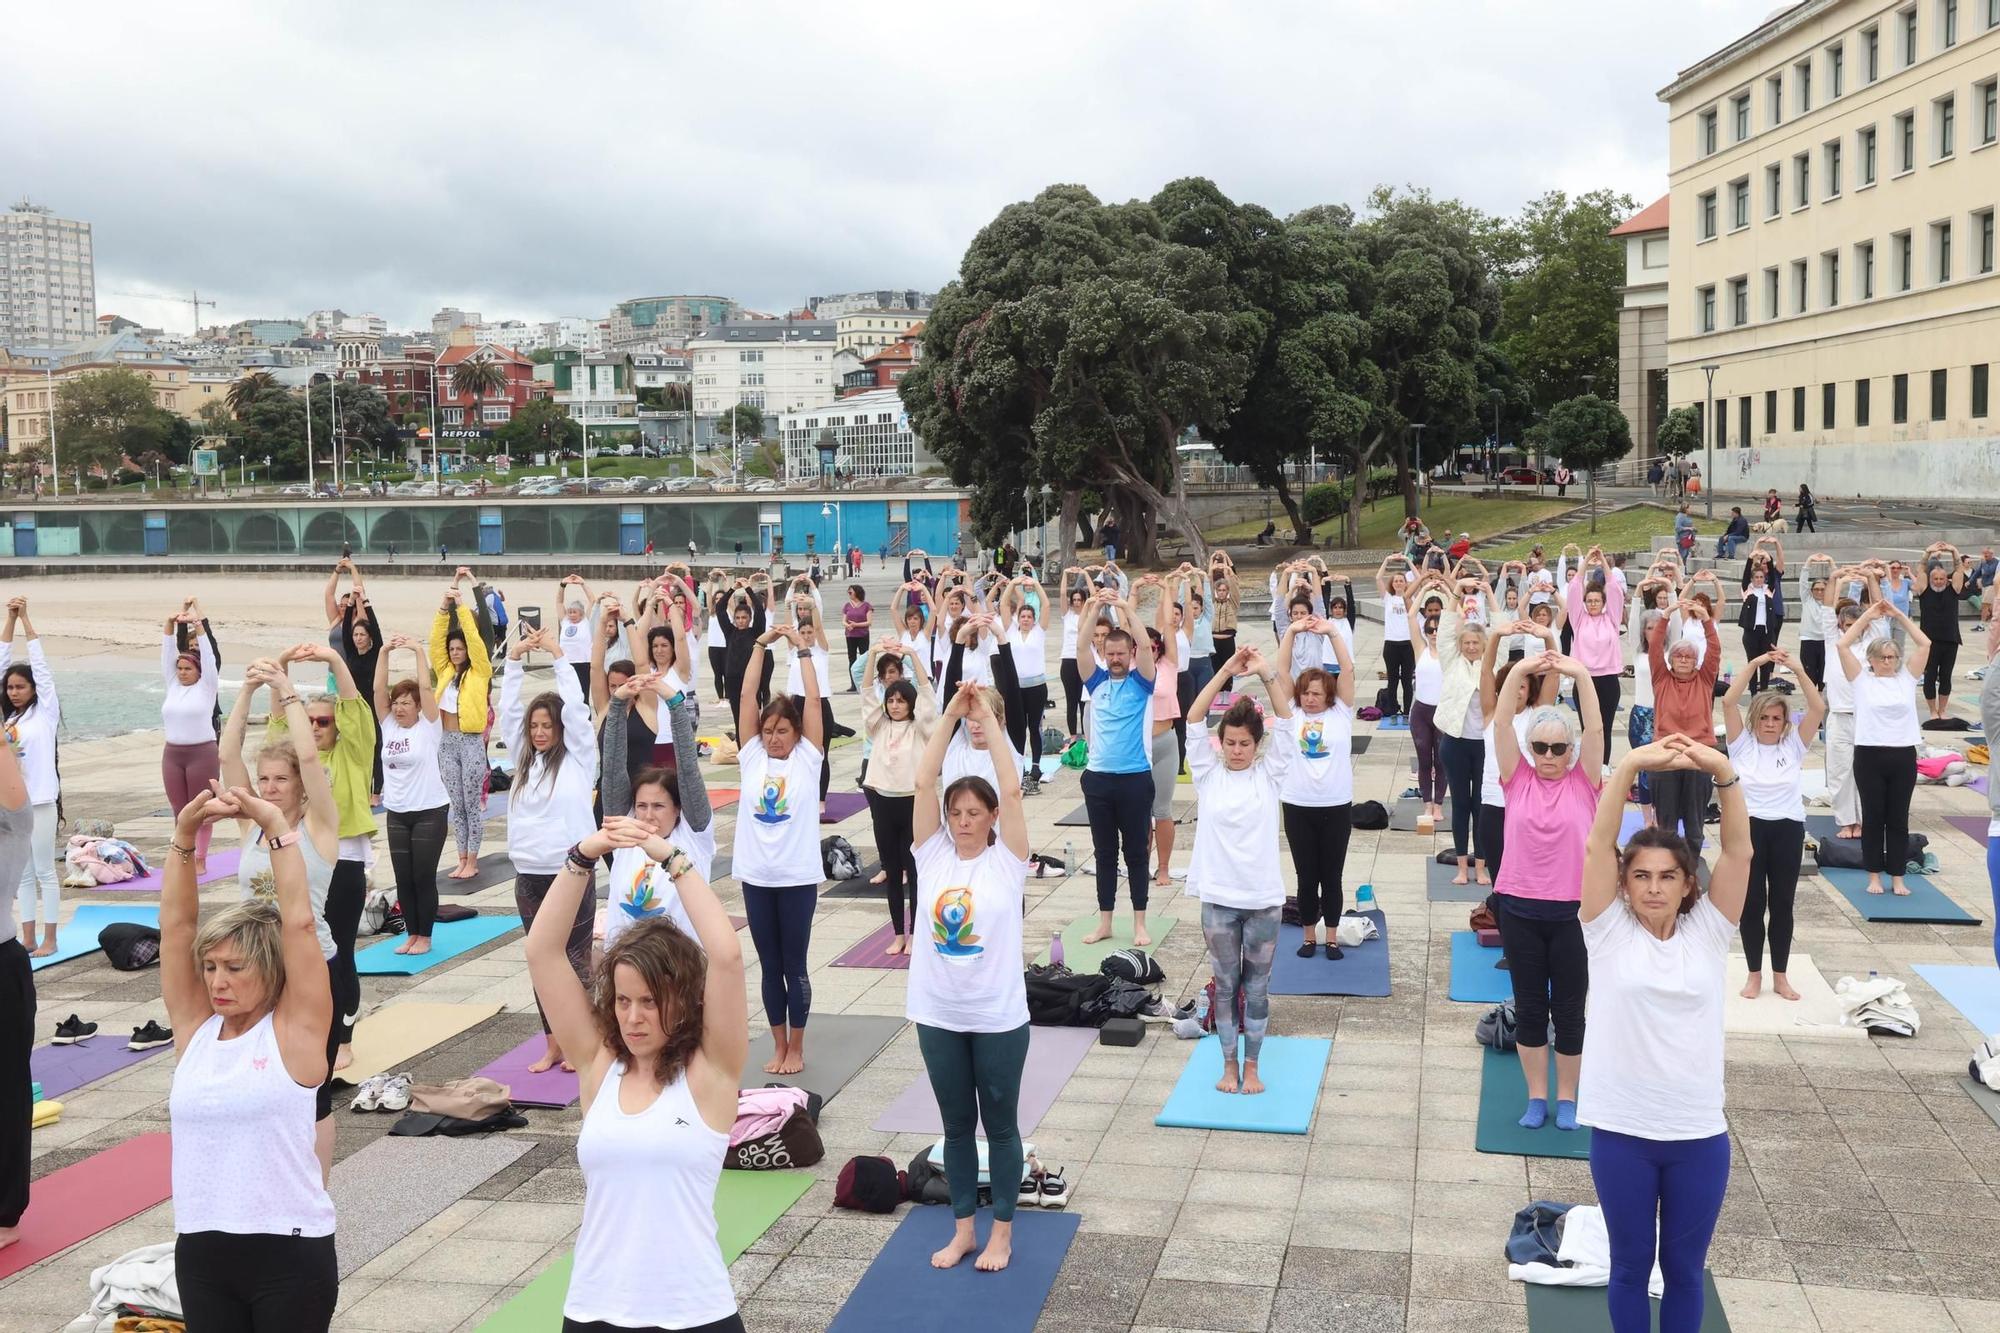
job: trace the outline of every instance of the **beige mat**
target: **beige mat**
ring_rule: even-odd
[[[1863,1028],[1840,1025],[1841,1005],[1808,954],[1792,953],[1786,977],[1801,997],[1798,1001],[1785,1000],[1772,990],[1767,958],[1763,991],[1756,1000],[1746,1000],[1739,994],[1749,975],[1744,957],[1732,954],[1728,961],[1725,998],[1725,1033],[1733,1033],[1866,1041],[1868,1035]]]
[[[389,1005],[365,1017],[354,1029],[353,1062],[334,1074],[334,1082],[356,1085],[374,1074],[397,1071],[415,1056],[474,1027],[502,1011],[501,1003],[471,1004],[404,1002]]]

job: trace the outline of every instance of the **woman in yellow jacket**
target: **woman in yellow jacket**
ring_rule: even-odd
[[[435,691],[443,733],[439,758],[440,772],[449,800],[449,822],[455,836],[459,862],[448,878],[465,879],[476,876],[483,828],[483,799],[487,774],[486,732],[490,722],[491,661],[474,611],[462,601],[457,581],[446,589],[443,605],[435,616],[429,640],[429,659],[435,675]]]

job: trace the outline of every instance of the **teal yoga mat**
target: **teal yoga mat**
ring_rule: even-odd
[[[1497,1003],[1513,995],[1511,976],[1508,971],[1497,966],[1503,959],[1502,949],[1481,947],[1472,931],[1452,932],[1448,997],[1454,1001],[1480,1003]]]
[[[919,1206],[908,1210],[828,1327],[828,1333],[928,1333],[947,1325],[957,1333],[1032,1333],[1081,1222],[1080,1214],[1024,1208],[1015,1214],[1010,1263],[998,1273],[976,1272],[972,1256],[950,1269],[933,1268],[930,1256],[950,1240],[955,1224],[949,1208]],[[990,1213],[974,1219],[981,1245],[991,1225]]]
[[[1203,1037],[1192,1050],[1177,1083],[1155,1121],[1158,1126],[1294,1134],[1308,1133],[1331,1051],[1331,1040],[1294,1037],[1266,1037],[1260,1052],[1259,1075],[1267,1090],[1257,1095],[1224,1094],[1214,1087],[1223,1070],[1219,1039],[1212,1035]]]
[[[1885,892],[1879,895],[1866,892],[1867,876],[1866,871],[1821,867],[1820,875],[1856,908],[1864,920],[1946,925],[1979,925],[1981,919],[1967,912],[1922,875],[1905,875],[1905,884],[1911,891],[1907,897]]]
[[[1603,1287],[1560,1287],[1525,1283],[1528,1321],[1530,1333],[1613,1333],[1607,1301],[1607,1289]],[[1712,1275],[1705,1272],[1701,1333],[1730,1333],[1730,1326]],[[1656,1333],[1659,1327],[1659,1301],[1653,1300],[1651,1329]]]
[[[419,955],[399,954],[393,952],[403,937],[395,937],[357,952],[354,958],[359,975],[415,975],[522,927],[522,917],[508,915],[482,915],[455,922],[441,922],[433,928],[431,952]]]
[[[1555,1128],[1555,1058],[1552,1046],[1548,1048],[1550,1101],[1548,1121],[1541,1130],[1527,1130],[1517,1123],[1527,1104],[1527,1088],[1519,1057],[1515,1052],[1484,1049],[1475,1144],[1479,1152],[1534,1157],[1588,1159],[1592,1132],[1585,1126],[1566,1132]]]
[[[31,968],[36,971],[79,957],[99,951],[98,934],[107,924],[126,922],[142,924],[158,928],[159,910],[157,904],[136,904],[84,904],[77,907],[71,919],[58,927],[58,949],[50,955],[31,958]]]
[[[1913,970],[1984,1035],[2000,1032],[2000,968],[1983,966],[1927,964],[1913,964]]]

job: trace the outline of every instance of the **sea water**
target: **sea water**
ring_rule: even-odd
[[[61,740],[92,740],[159,728],[166,687],[158,670],[66,669],[56,663],[56,685],[61,707]],[[220,705],[226,716],[242,683],[240,678],[221,680]]]

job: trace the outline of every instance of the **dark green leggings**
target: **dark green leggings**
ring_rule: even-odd
[[[964,1033],[918,1024],[918,1042],[941,1114],[945,1141],[945,1167],[954,1218],[972,1218],[978,1198],[978,1159],[976,1132],[984,1122],[995,1220],[1012,1221],[1024,1159],[1017,1113],[1019,1090],[1029,1044],[1029,1024],[1010,1031]]]

